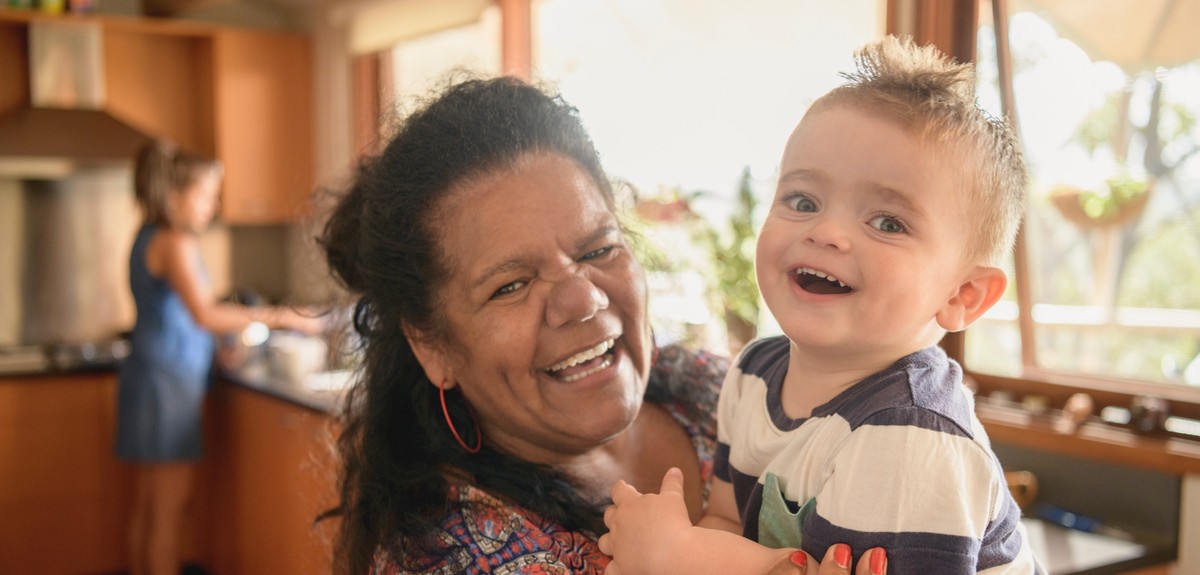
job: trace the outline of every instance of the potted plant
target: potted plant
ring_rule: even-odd
[[[728,228],[725,233],[710,225],[700,225],[697,238],[710,254],[713,264],[714,283],[713,287],[720,302],[729,342],[730,353],[734,354],[756,336],[760,307],[760,302],[754,267],[754,257],[756,233],[753,217],[757,204],[752,187],[749,167],[743,169],[736,197],[735,209],[728,222]]]

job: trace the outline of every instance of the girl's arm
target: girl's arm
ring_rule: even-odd
[[[214,333],[227,333],[240,331],[254,322],[261,322],[271,328],[281,328],[292,329],[310,334],[318,334],[323,328],[323,320],[314,316],[309,316],[287,307],[253,308],[234,304],[218,302],[207,282],[202,280],[202,274],[199,263],[200,251],[198,239],[194,234],[166,229],[155,235],[147,249],[147,266],[151,274],[165,279],[179,295],[197,324]]]

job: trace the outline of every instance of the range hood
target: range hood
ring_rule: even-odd
[[[0,119],[0,178],[25,179],[59,179],[83,168],[129,166],[138,150],[151,137],[105,111],[106,96],[102,31],[98,23],[33,21],[28,24],[29,67],[31,106]]]

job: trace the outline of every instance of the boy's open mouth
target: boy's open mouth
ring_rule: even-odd
[[[615,340],[610,339],[596,345],[592,348],[585,350],[544,370],[551,376],[566,383],[575,382],[600,371],[612,365]]]
[[[822,295],[843,294],[851,293],[853,289],[832,275],[810,268],[803,267],[795,270],[794,274],[796,283],[804,290],[810,293]]]

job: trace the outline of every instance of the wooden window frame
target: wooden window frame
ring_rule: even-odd
[[[1088,393],[1093,399],[1097,411],[1108,406],[1128,407],[1135,395],[1156,395],[1167,400],[1172,414],[1200,420],[1200,390],[1177,385],[1064,373],[1036,367],[1034,332],[1027,245],[1023,234],[1019,234],[1014,254],[1015,280],[1018,302],[1018,320],[1022,343],[1022,377],[1005,377],[973,372],[965,362],[965,340],[963,332],[947,334],[940,345],[963,366],[969,383],[981,397],[1000,390],[1019,398],[1032,395],[1043,396],[1050,407],[1064,405],[1069,397],[1077,393]],[[1034,449],[1180,475],[1200,472],[1200,442],[1159,434],[1151,436],[1140,435],[1130,430],[1101,423],[1088,423],[1074,434],[1063,434],[1054,427],[1053,416],[1029,414],[1020,410],[997,408],[980,404],[979,414],[993,440]],[[979,13],[977,0],[888,0],[888,33],[912,35],[917,42],[932,44],[958,60],[974,62]],[[1007,0],[992,0],[993,16],[996,23],[998,63],[1002,77],[1010,73],[1007,43]],[[1007,115],[1014,108],[1010,81],[1002,81],[1001,96]]]

